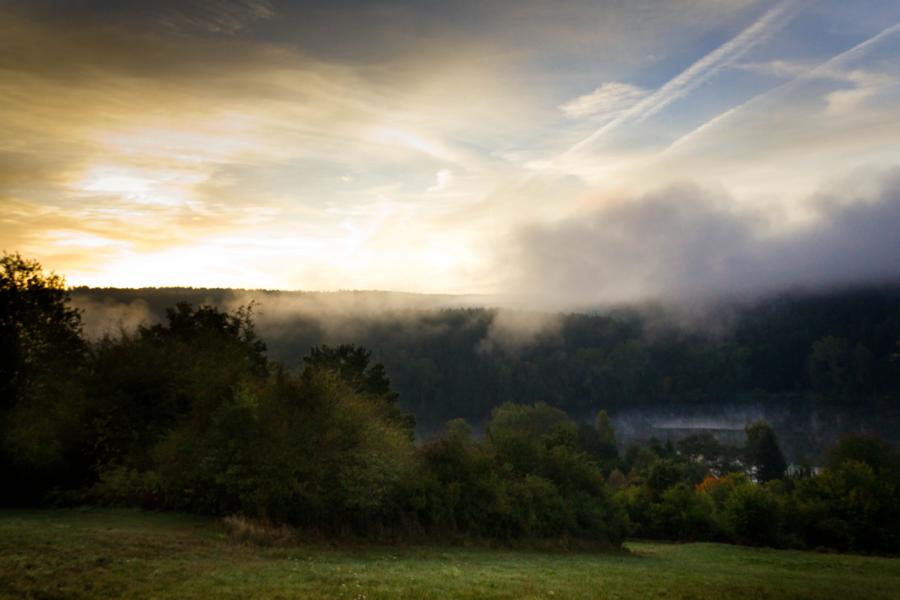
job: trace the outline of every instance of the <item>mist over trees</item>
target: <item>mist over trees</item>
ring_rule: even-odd
[[[728,421],[739,433],[748,422],[764,417],[780,433],[788,459],[816,458],[841,430],[872,431],[894,439],[900,428],[900,361],[895,359],[900,337],[900,286],[887,285],[819,293],[792,293],[750,302],[726,302],[685,312],[661,306],[622,307],[594,313],[556,315],[504,309],[453,307],[453,299],[359,292],[329,294],[189,289],[108,290],[75,289],[76,303],[87,307],[88,315],[152,322],[163,317],[165,307],[186,298],[196,304],[208,303],[228,309],[256,300],[256,327],[268,345],[269,355],[293,370],[312,346],[354,344],[368,348],[374,361],[383,364],[398,395],[397,405],[415,416],[420,436],[439,430],[445,421],[462,416],[480,431],[494,407],[505,402],[547,403],[589,423],[602,408],[620,425],[620,440],[666,435],[652,429],[655,421],[675,418]]]
[[[802,400],[832,407],[848,402],[895,403],[896,307],[892,289],[854,298],[864,313],[842,312],[844,297],[770,303],[749,311],[728,334],[653,325],[647,312],[564,316],[556,328],[536,327],[537,338],[485,349],[493,311],[469,309],[374,319],[343,329],[380,349],[374,352],[356,343],[312,343],[290,364],[273,359],[257,328],[254,304],[227,310],[205,303],[174,302],[160,321],[88,338],[61,278],[44,274],[37,263],[5,254],[0,277],[4,396],[0,414],[0,474],[7,483],[1,501],[6,505],[113,504],[265,519],[328,534],[382,537],[509,540],[570,539],[615,547],[628,535],[677,540],[715,540],[746,544],[891,553],[900,550],[900,456],[894,446],[870,435],[845,435],[822,456],[820,473],[809,463],[788,464],[777,432],[765,422],[750,423],[737,444],[702,429],[679,439],[623,444],[608,413],[600,408],[651,407],[658,398],[685,403],[739,393],[752,383],[773,382],[759,392],[775,401]],[[432,379],[407,401],[384,357],[398,362],[400,377]],[[435,432],[416,441],[415,428],[421,413],[428,419],[454,415]],[[799,372],[774,369],[785,363],[766,356],[776,345]],[[459,415],[478,415],[492,402],[479,432]],[[307,319],[305,340],[324,335]],[[833,332],[820,336],[817,319]],[[290,322],[283,336],[300,329]]]

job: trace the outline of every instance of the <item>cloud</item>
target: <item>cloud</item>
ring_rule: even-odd
[[[462,52],[417,73],[417,65],[392,65],[391,70],[318,61],[289,47],[218,36],[171,36],[115,25],[32,18],[0,11],[0,192],[0,237],[5,248],[23,251],[80,283],[150,284],[206,282],[281,287],[410,287],[421,272],[435,273],[433,266],[461,263],[469,251],[423,216],[412,224],[406,207],[422,197],[431,180],[442,191],[453,181],[453,201],[495,176],[480,166],[501,162],[484,156],[482,144],[458,143],[458,131],[469,141],[510,128],[520,115],[504,89],[486,77],[495,68],[488,57],[475,66]],[[386,232],[356,242],[347,232],[348,225],[361,232],[378,217],[382,192],[398,206]],[[461,104],[446,89],[479,89],[478,101]],[[427,210],[444,212],[450,199],[435,196]],[[387,140],[370,139],[373,131],[392,131]],[[444,279],[431,277],[428,289],[447,285]],[[353,181],[336,183],[340,173],[353,173]],[[394,268],[379,270],[369,267],[380,260]],[[430,79],[437,64],[442,77]],[[440,242],[439,252],[424,252]],[[336,269],[336,256],[346,263]]]
[[[182,2],[164,3],[154,2],[157,9],[167,9],[160,18],[160,24],[178,31],[191,30],[207,31],[215,33],[234,34],[256,20],[272,18],[275,14],[272,4],[267,0],[207,0],[187,4]]]
[[[897,85],[898,81],[895,77],[882,73],[877,73],[861,69],[836,74],[836,78],[851,85],[851,89],[841,89],[828,93],[825,97],[826,107],[824,113],[830,117],[839,117],[860,109],[866,101],[880,94],[886,89]]]
[[[735,62],[773,33],[782,27],[799,11],[803,3],[799,0],[782,0],[733,38],[702,57],[651,94],[573,146],[563,154],[567,155],[576,152],[600,139],[628,121],[640,121],[650,117],[705,83],[723,68]]]
[[[603,84],[592,92],[578,97],[560,106],[560,108],[568,117],[575,118],[598,115],[606,117],[612,116],[621,111],[631,106],[648,92],[639,87],[627,83],[609,82]]]
[[[662,153],[665,154],[688,145],[705,134],[722,126],[740,114],[783,96],[810,81],[822,78],[848,82],[858,86],[861,93],[833,97],[828,106],[834,106],[833,110],[841,111],[856,104],[892,83],[893,79],[884,75],[861,70],[849,71],[844,66],[864,55],[878,45],[900,32],[900,21],[882,30],[852,47],[833,56],[813,68],[805,68],[789,61],[773,61],[769,63],[741,65],[741,68],[763,72],[791,79],[773,88],[765,91],[715,116],[673,141]]]
[[[121,25],[154,30],[165,33],[188,34],[217,34],[232,35],[261,19],[269,19],[275,16],[275,8],[271,0],[194,0],[187,2],[180,0],[155,0],[151,2],[140,0],[117,0],[113,3],[102,0],[83,0],[75,3],[64,0],[31,0],[26,7],[20,8],[24,13],[46,18],[51,17],[68,20]]]
[[[454,176],[452,171],[448,169],[440,169],[435,176],[435,183],[426,190],[429,192],[439,192],[444,191],[451,185]]]
[[[850,50],[841,53],[816,67],[790,61],[778,60],[765,63],[752,63],[740,65],[741,69],[793,80],[797,82],[803,81],[822,80],[849,87],[825,93],[825,116],[836,117],[849,114],[860,107],[864,101],[877,95],[898,83],[897,77],[887,73],[873,71],[861,68],[852,69],[841,66],[872,46],[873,40],[877,42],[900,30],[900,24],[891,27]]]
[[[890,10],[864,24],[811,13],[784,37],[770,38],[804,3],[767,0],[578,1],[551,5],[541,1],[432,3],[402,0],[374,3],[255,2],[250,0],[52,1],[0,4],[0,236],[7,248],[23,250],[78,283],[258,285],[309,289],[368,288],[470,292],[504,291],[499,282],[518,267],[513,261],[490,266],[494,241],[526,223],[562,221],[594,199],[614,194],[632,198],[680,178],[728,188],[736,203],[794,205],[838,166],[895,162],[899,123],[890,93],[863,94],[878,83],[869,77],[894,70],[889,51],[862,65],[837,65],[845,80],[816,78],[813,91],[772,110],[752,111],[758,120],[730,129],[711,144],[657,161],[656,150],[732,100],[771,84],[770,78],[734,71],[717,80],[716,74],[741,61],[778,58],[788,66],[817,60],[853,36],[873,35],[873,26],[896,21]],[[553,164],[560,152],[609,122],[623,125],[606,145]],[[638,123],[688,94],[692,97],[651,126]],[[644,90],[636,84],[669,80],[657,90]],[[810,33],[813,19],[829,26]],[[732,39],[714,50],[709,40]]]
[[[900,249],[896,232],[900,230],[900,168],[882,174],[880,190],[870,199],[821,195],[817,200],[818,218],[804,227],[784,230],[771,226],[775,216],[733,211],[730,197],[689,185],[674,186],[658,192],[610,205],[551,225],[533,225],[519,231],[497,262],[518,269],[514,289],[539,304],[588,305],[598,303],[653,299],[686,300],[723,295],[755,295],[796,287],[813,288],[900,279]]]

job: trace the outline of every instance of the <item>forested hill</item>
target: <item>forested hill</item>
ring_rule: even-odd
[[[821,293],[785,294],[751,302],[723,303],[696,310],[670,310],[657,306],[626,307],[580,314],[556,314],[471,307],[479,299],[375,292],[320,293],[178,288],[144,289],[73,289],[74,304],[83,308],[89,335],[161,319],[166,308],[180,301],[211,304],[230,309],[253,302],[254,318],[271,357],[291,368],[312,345],[350,343],[370,347],[376,360],[383,362],[404,407],[417,415],[420,434],[433,430],[449,419],[462,417],[478,425],[494,407],[506,401],[525,403],[545,402],[586,418],[602,408],[611,412],[625,436],[646,437],[698,426],[719,429],[738,428],[752,417],[764,416],[780,428],[789,449],[806,452],[841,430],[869,430],[895,439],[900,409],[900,284]]]

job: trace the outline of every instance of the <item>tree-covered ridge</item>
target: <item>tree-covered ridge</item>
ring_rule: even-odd
[[[166,311],[166,321],[86,342],[75,374],[53,369],[54,361],[35,367],[34,378],[63,379],[66,386],[53,398],[20,388],[0,416],[3,443],[0,462],[5,480],[18,482],[5,491],[4,503],[73,502],[126,504],[220,515],[238,513],[331,533],[412,536],[431,533],[502,538],[568,536],[618,546],[626,532],[624,512],[612,501],[599,468],[573,437],[557,439],[555,431],[526,437],[536,461],[511,467],[514,457],[465,436],[419,446],[413,444],[414,418],[400,410],[383,365],[371,361],[368,350],[352,345],[312,347],[299,370],[289,370],[269,360],[254,330],[250,308],[229,313],[212,306],[179,303]],[[23,322],[9,346],[26,353],[46,320],[62,320],[58,325],[80,336],[79,313],[55,310],[68,305],[68,298],[58,279],[50,277],[37,288],[59,290],[55,306],[40,319]],[[519,428],[498,418],[497,435],[516,436]],[[2,288],[26,295],[32,293],[10,278]],[[565,427],[574,432],[577,424],[556,410]],[[14,316],[25,312],[13,298],[8,303]],[[51,441],[46,460],[32,458]]]
[[[179,302],[165,311],[165,320],[93,339],[83,338],[81,314],[73,309],[61,278],[43,275],[38,264],[7,254],[0,284],[6,374],[14,383],[0,408],[0,459],[6,504],[71,503],[120,504],[221,515],[239,514],[328,533],[382,536],[515,539],[562,538],[617,546],[629,534],[655,538],[723,540],[739,543],[893,553],[900,548],[900,455],[894,447],[872,436],[845,436],[825,454],[821,472],[806,464],[787,465],[776,432],[764,422],[748,424],[741,444],[720,440],[706,431],[674,442],[620,445],[608,414],[600,410],[589,423],[562,410],[566,396],[551,396],[555,403],[535,402],[529,394],[493,405],[481,436],[463,419],[453,418],[435,435],[415,444],[413,417],[400,406],[386,368],[367,350],[355,344],[309,346],[302,361],[286,366],[270,358],[256,330],[252,306],[226,311],[211,305]],[[567,336],[611,335],[613,354],[623,347],[627,359],[609,364],[593,358],[612,377],[631,378],[657,338],[686,340],[702,334],[666,330],[648,337],[645,316],[573,316],[543,342],[493,352],[477,349],[457,386],[483,385],[479,368],[521,367],[541,358],[541,348],[565,347]],[[474,326],[492,313],[475,310],[428,314],[438,324],[458,318],[459,327],[416,336],[402,331],[399,339],[451,342],[463,334],[467,346]],[[375,323],[386,340],[401,323],[389,319]],[[462,360],[462,344],[444,348],[449,361]],[[622,398],[643,402],[636,388],[617,389]],[[635,340],[615,345],[616,335],[628,337],[638,331],[644,348]],[[845,389],[833,396],[817,395],[821,402],[843,402]],[[696,342],[721,343],[722,338],[704,334]],[[405,320],[402,327],[421,327],[423,321]],[[831,357],[833,342],[825,338],[826,356]]]
[[[227,307],[242,299],[258,301],[258,328],[268,345],[270,355],[292,369],[312,346],[354,344],[368,348],[389,373],[401,407],[415,414],[421,433],[436,430],[448,419],[462,417],[480,426],[498,404],[545,402],[587,421],[601,408],[614,415],[631,410],[753,403],[806,414],[817,408],[833,414],[844,410],[860,412],[860,425],[890,435],[900,411],[900,362],[896,358],[900,336],[900,286],[885,286],[823,293],[789,294],[743,303],[722,303],[688,315],[659,307],[633,307],[588,314],[546,314],[478,308],[437,308],[424,299],[386,300],[376,292],[351,292],[330,294],[177,289],[117,290],[74,290],[78,302],[95,308],[141,305],[143,319],[160,319],[166,306],[185,298]],[[816,440],[808,441],[804,453],[819,453]],[[343,309],[330,309],[332,301]]]

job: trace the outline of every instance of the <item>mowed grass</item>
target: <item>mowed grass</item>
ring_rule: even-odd
[[[708,544],[629,543],[627,553],[605,553],[515,550],[479,547],[330,545],[321,543],[304,543],[285,547],[265,548],[232,542],[218,521],[173,514],[93,509],[80,510],[0,512],[0,596],[8,598],[71,598],[94,597],[169,598],[553,598],[841,598],[900,598],[900,559],[822,554]]]

